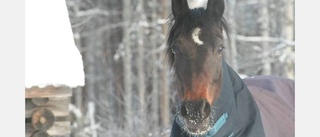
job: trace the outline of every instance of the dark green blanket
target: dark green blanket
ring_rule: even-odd
[[[204,135],[204,137],[212,136],[217,137],[265,137],[259,110],[250,92],[247,87],[242,80],[238,75],[227,63],[223,61],[222,63],[223,69],[223,80],[222,84],[221,93],[218,99],[214,103],[214,111],[216,112],[217,116],[221,116],[223,114],[228,114],[226,121],[218,131],[213,135]],[[171,137],[189,137],[186,133],[181,131],[180,127],[177,123],[175,118],[172,126]],[[217,121],[219,117],[215,117],[215,121]]]

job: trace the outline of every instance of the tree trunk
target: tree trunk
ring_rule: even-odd
[[[170,111],[169,104],[169,98],[168,94],[169,90],[168,77],[168,70],[166,64],[167,60],[166,62],[165,57],[164,59],[166,53],[163,51],[161,55],[162,65],[162,70],[161,74],[162,84],[161,105],[160,103],[161,117],[161,123],[164,128],[169,127],[170,123],[169,124],[170,116],[169,109]],[[167,4],[167,0],[162,0],[162,9],[163,7],[162,14],[162,19],[163,19],[167,18],[168,14],[168,9],[169,11]],[[162,26],[162,31],[164,35],[168,34],[168,28],[166,24]]]
[[[230,36],[232,37],[230,41],[230,43],[227,43],[225,44],[227,48],[227,55],[226,57],[227,61],[233,69],[237,72],[238,72],[238,63],[237,59],[238,59],[237,55],[238,53],[236,45],[237,27],[237,25],[235,19],[235,9],[236,1],[234,0],[229,0],[229,15],[228,22],[231,28],[229,29],[232,30],[233,38],[231,34]]]
[[[123,28],[123,38],[122,45],[123,43],[125,55],[123,57],[123,64],[124,88],[124,92],[125,112],[125,119],[126,123],[125,126],[126,130],[128,133],[132,133],[133,129],[132,115],[132,81],[131,62],[132,56],[130,44],[131,43],[130,38],[130,33],[131,9],[131,0],[123,0],[123,14],[122,12],[124,25]]]
[[[153,133],[157,132],[158,131],[159,121],[159,113],[158,109],[159,105],[159,85],[158,87],[159,79],[159,74],[157,64],[158,60],[157,53],[155,52],[151,54],[152,68],[152,85],[151,104],[151,108],[153,124],[152,129]],[[153,9],[151,15],[152,33],[151,40],[153,44],[151,44],[152,48],[151,52],[152,51],[154,51],[157,49],[158,43],[157,38],[159,34],[158,34],[156,29],[157,25],[157,0],[152,0],[152,5]]]
[[[137,63],[138,79],[138,83],[139,101],[140,105],[139,107],[140,111],[139,114],[142,121],[140,122],[144,123],[145,121],[146,114],[145,103],[145,87],[146,89],[145,81],[144,56],[144,33],[144,29],[145,29],[142,24],[142,22],[146,21],[146,19],[144,13],[144,5],[143,7],[144,0],[139,0],[137,10],[139,15],[138,26],[139,28],[137,34],[138,32],[138,52]]]
[[[282,37],[287,40],[292,41],[294,40],[294,1],[292,0],[286,0],[286,3],[289,3],[287,4],[285,4],[285,15],[286,19],[283,22],[283,24],[282,29],[283,27],[282,33]],[[289,78],[294,79],[295,68],[293,67],[295,66],[294,61],[294,51],[292,47],[288,47],[284,50],[284,54],[287,56],[284,63],[284,76]]]
[[[261,23],[260,28],[261,35],[264,39],[265,38],[269,37],[269,21],[268,0],[262,0],[261,2],[262,6],[260,10]],[[270,75],[271,73],[271,62],[269,57],[268,54],[266,54],[269,50],[269,44],[265,39],[262,43],[262,49],[263,53],[262,54],[264,55],[263,62],[263,66],[262,75]]]

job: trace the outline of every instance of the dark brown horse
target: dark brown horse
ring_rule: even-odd
[[[171,133],[172,137],[188,136],[221,137],[229,137],[233,136],[246,137],[290,137],[294,136],[294,81],[283,78],[264,76],[256,78],[250,78],[242,80],[223,59],[222,54],[224,47],[223,28],[228,36],[229,29],[223,16],[224,8],[224,0],[208,0],[207,9],[201,8],[189,9],[187,0],[172,0],[173,25],[169,33],[167,51],[168,59],[175,73],[176,78],[178,82],[179,94],[182,102],[178,105],[176,114]]]

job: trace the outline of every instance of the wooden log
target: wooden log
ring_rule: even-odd
[[[54,122],[55,122],[55,118],[53,113],[49,110],[45,108],[39,108],[39,109],[35,111],[32,115],[32,120],[31,120],[33,128],[37,129],[38,130],[46,130],[53,126]]]
[[[30,136],[33,137],[50,137],[50,135],[45,131],[40,130],[35,132]]]
[[[70,122],[68,121],[65,121],[61,122],[56,122],[53,126],[53,127],[46,131],[49,133],[49,134],[53,136],[54,135],[66,135],[71,133],[71,129]]]
[[[68,97],[53,97],[48,99],[50,100],[46,103],[38,106],[33,103],[32,99],[25,99],[25,118],[29,118],[31,117],[33,112],[37,110],[39,107],[46,108],[52,111],[52,113],[56,116],[61,116],[59,117],[65,116],[69,116],[69,111],[68,107],[70,100],[70,98]]]
[[[46,131],[51,137],[55,137],[56,136],[60,137],[62,136],[69,135],[71,132],[71,126],[69,121],[56,121],[51,128]],[[26,123],[25,126],[25,137],[31,137],[31,135],[35,132],[37,132],[37,130],[33,128],[31,123]]]
[[[72,89],[70,87],[64,86],[57,87],[53,86],[48,86],[44,88],[34,87],[30,87],[32,88],[25,89],[25,98],[37,98],[54,97],[70,97],[72,94]]]
[[[31,99],[34,104],[38,106],[45,105],[47,102],[48,104],[49,98],[45,97],[47,98],[33,98]]]
[[[70,122],[69,115],[69,111],[68,107],[70,102],[70,97],[72,94],[71,88],[64,86],[54,87],[56,86],[48,86],[44,88],[34,87],[25,89],[25,112],[26,124],[25,122],[26,130],[26,137],[46,137],[47,135],[51,137],[56,137],[69,136],[71,132]]]

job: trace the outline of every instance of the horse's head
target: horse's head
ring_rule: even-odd
[[[168,45],[167,52],[171,65],[175,71],[176,76],[179,84],[180,96],[182,100],[180,107],[179,106],[177,116],[183,129],[188,133],[192,135],[200,135],[206,133],[211,128],[214,123],[214,112],[212,112],[213,103],[219,95],[222,78],[222,50],[224,49],[223,28],[228,29],[225,21],[222,16],[224,11],[224,0],[209,0],[206,9],[203,8],[189,9],[187,0],[172,0],[172,11],[174,24],[171,29],[168,39]]]

